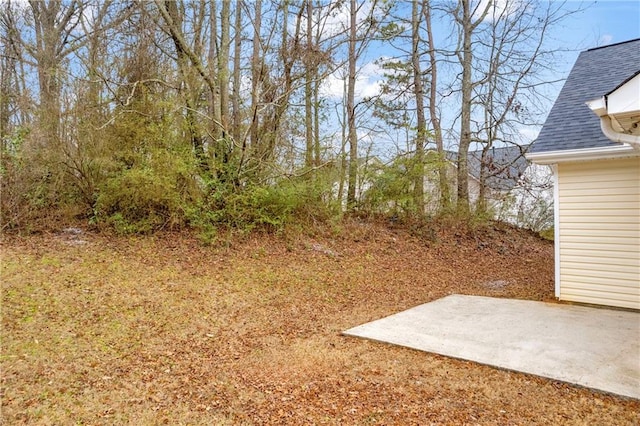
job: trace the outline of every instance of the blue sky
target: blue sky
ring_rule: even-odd
[[[576,60],[580,52],[591,48],[613,44],[640,38],[640,0],[600,0],[591,2],[579,3],[575,1],[570,1],[566,4],[571,7],[583,5],[585,10],[576,14],[568,19],[562,29],[557,32],[557,36],[559,45],[569,49],[576,49],[564,53],[558,71],[565,79]]]
[[[576,1],[568,0],[564,7],[569,10],[583,9],[562,21],[560,26],[554,27],[550,35],[550,46],[557,46],[559,53],[556,58],[556,63],[550,80],[561,79],[566,79],[580,52],[596,47],[617,43],[633,39],[640,38],[640,0],[618,0]],[[549,111],[563,84],[561,80],[556,84],[550,85],[547,98],[543,110]],[[527,127],[522,129],[522,134],[528,142],[534,140],[540,129],[539,127]],[[369,85],[377,80],[378,76],[372,73],[369,78]]]
[[[601,0],[599,1],[582,3],[587,9],[568,19],[563,26],[565,28],[557,33],[558,41],[563,43],[568,48],[573,48],[577,50],[574,55],[570,55],[572,64],[580,51],[599,46],[640,38],[640,0]],[[566,3],[570,7],[580,6],[580,4],[574,1]]]
[[[556,72],[559,77],[566,79],[580,52],[593,48],[640,38],[640,0],[600,0],[588,2],[568,1],[566,7],[573,8],[583,6],[584,10],[568,18],[559,29],[555,29],[553,37],[564,52],[559,57]],[[532,141],[537,135],[540,128],[531,128],[523,131]],[[555,100],[563,84],[556,84],[551,90],[557,93],[550,93],[550,100]],[[550,103],[548,109],[552,108]]]

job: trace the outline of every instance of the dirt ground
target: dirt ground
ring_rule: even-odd
[[[317,233],[232,237],[208,248],[189,236],[173,234],[125,238],[74,230],[27,237],[5,236],[2,242],[1,419],[6,425],[121,424],[141,425],[258,424],[486,424],[509,425],[534,424],[640,424],[640,401],[625,399],[537,377],[340,335],[343,330],[453,293],[553,301],[553,244],[528,233],[496,225],[471,232],[453,229],[406,230],[373,223],[354,223]]]

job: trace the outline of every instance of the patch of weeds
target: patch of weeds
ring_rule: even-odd
[[[61,262],[58,258],[45,255],[45,256],[42,257],[40,261],[43,266],[51,266],[57,268],[61,267]]]
[[[43,347],[38,340],[34,339],[33,340],[25,341],[20,344],[18,348],[15,348],[15,352],[20,355],[25,356],[36,358],[43,354]]]
[[[539,232],[540,237],[541,237],[546,240],[550,241],[554,241],[554,237],[555,235],[554,231],[554,227],[549,227],[551,228],[548,228]]]
[[[216,227],[210,224],[205,224],[197,235],[199,241],[205,246],[210,246],[215,245],[218,241],[218,231]]]
[[[255,259],[260,259],[265,257],[266,255],[266,250],[264,247],[260,247],[252,254],[252,258]]]

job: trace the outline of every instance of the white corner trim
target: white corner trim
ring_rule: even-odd
[[[554,163],[552,166],[554,182],[554,258],[554,281],[555,297],[560,298],[560,243],[561,245],[560,236],[560,219],[559,188],[558,165]]]
[[[600,117],[607,114],[607,106],[606,99],[603,95],[602,97],[586,102],[587,106],[597,115]]]
[[[605,159],[620,158],[640,155],[640,151],[627,144],[621,144],[612,146],[604,147],[588,148],[568,150],[563,150],[540,152],[528,153],[524,156],[529,160],[538,164],[549,165],[569,161],[583,161],[601,159]]]

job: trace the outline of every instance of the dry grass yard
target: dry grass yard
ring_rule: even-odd
[[[437,229],[418,234],[373,223],[352,223],[337,230],[281,236],[257,235],[229,238],[219,245],[204,247],[193,237],[175,234],[130,238],[96,234],[51,233],[25,237],[5,236],[1,244],[2,316],[1,342],[2,424],[58,425],[343,424],[479,424],[513,425],[532,424],[640,424],[640,402],[608,395],[554,381],[421,352],[342,336],[345,329],[454,293],[540,300],[553,300],[553,245],[531,234],[498,226],[472,232]]]

